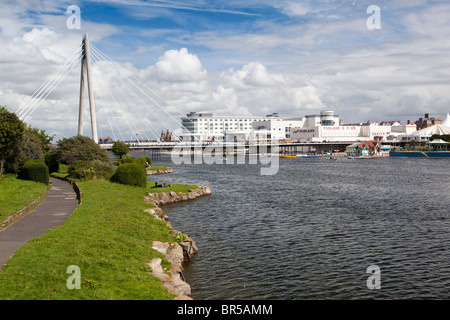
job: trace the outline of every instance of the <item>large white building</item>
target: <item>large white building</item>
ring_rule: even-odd
[[[348,124],[343,124],[343,120],[338,117],[333,111],[322,111],[320,115],[305,116],[304,126],[299,126],[291,129],[291,134],[290,138],[295,142],[352,142],[377,139],[383,141],[393,141],[402,135],[409,134],[416,131],[416,125],[412,124],[401,124],[398,122],[392,122]]]
[[[344,124],[342,119],[332,111],[323,111],[319,114],[306,116],[302,118],[281,118],[276,113],[262,117],[228,116],[215,116],[211,113],[201,113],[191,112],[186,117],[182,117],[182,126],[183,132],[181,136],[183,141],[223,141],[236,142],[251,141],[259,143],[308,142],[352,142],[378,139],[382,141],[393,141],[404,135],[408,135],[416,131],[416,124],[402,124],[395,122]]]
[[[248,141],[253,129],[253,123],[270,118],[278,118],[277,114],[268,115],[265,117],[239,116],[215,116],[211,113],[203,113],[191,112],[181,119],[182,123],[182,132],[181,137],[183,141],[195,142],[198,141],[228,141],[232,142],[237,141]]]

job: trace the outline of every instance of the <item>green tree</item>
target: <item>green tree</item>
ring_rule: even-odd
[[[20,142],[22,138],[24,133],[25,127],[24,123],[13,113],[9,112],[5,107],[0,107],[0,176],[3,175],[3,171],[5,159],[8,157],[13,150]]]
[[[95,141],[90,138],[83,136],[74,136],[76,137],[66,138],[58,141],[57,146],[55,153],[59,162],[65,164],[69,165],[76,161],[82,160],[83,161],[89,161],[98,160],[103,161],[108,163],[112,161],[108,154],[108,152],[100,147]]]
[[[30,131],[26,129],[23,134],[21,141],[13,148],[9,154],[6,159],[4,168],[6,172],[10,172],[17,173],[23,165],[27,162],[31,160],[37,160],[44,161],[44,147],[40,138],[35,135]]]
[[[440,135],[437,134],[433,135],[430,139],[430,141],[437,139],[441,139],[447,142],[450,142],[450,135]]]
[[[111,150],[114,155],[120,159],[129,152],[129,147],[128,145],[124,143],[119,141],[115,141],[113,145]]]
[[[27,131],[32,134],[36,137],[42,142],[42,146],[44,150],[45,151],[49,151],[50,147],[51,142],[52,143],[54,136],[47,135],[45,131],[46,130],[36,128],[29,126],[27,126],[26,131]]]

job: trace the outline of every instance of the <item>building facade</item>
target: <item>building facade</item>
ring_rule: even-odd
[[[283,118],[275,113],[262,117],[228,116],[215,116],[211,113],[202,113],[192,112],[181,118],[182,122],[182,141],[195,142],[246,142],[251,141],[257,143],[279,143],[302,142],[353,142],[370,140],[387,141],[393,141],[404,135],[411,134],[417,130],[415,124],[402,124],[398,121],[375,123],[344,124],[343,120],[332,111],[323,111],[318,114],[310,115],[300,118]]]
[[[240,141],[248,141],[252,130],[252,124],[257,121],[263,120],[269,117],[274,117],[275,114],[264,117],[238,116],[215,116],[211,113],[203,113],[192,112],[181,118],[182,132],[181,137],[182,141],[195,142],[209,142]]]

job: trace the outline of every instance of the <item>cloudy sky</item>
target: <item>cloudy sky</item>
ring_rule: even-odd
[[[5,105],[12,111],[27,111],[27,122],[58,136],[74,136],[77,132],[80,68],[74,57],[86,32],[95,47],[93,57],[94,86],[100,135],[128,139],[135,133],[151,138],[168,127],[172,130],[179,128],[180,117],[191,111],[205,111],[220,115],[245,115],[262,116],[275,112],[286,117],[298,117],[332,109],[348,123],[372,121],[416,120],[425,113],[442,118],[450,111],[450,1],[400,0],[353,1],[349,0],[194,0],[184,1],[172,0],[146,1],[142,0],[40,1],[26,0],[0,2],[0,105]],[[59,70],[65,71],[65,76],[43,100],[28,100],[53,75]],[[380,7],[381,29],[367,28],[373,12],[366,12],[371,4]],[[73,4],[80,8],[80,29],[69,28],[67,22],[73,12],[66,9]],[[85,133],[89,134],[89,113],[85,111]]]

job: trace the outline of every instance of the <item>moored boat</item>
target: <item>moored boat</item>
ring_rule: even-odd
[[[280,158],[296,158],[296,155],[280,155]]]

